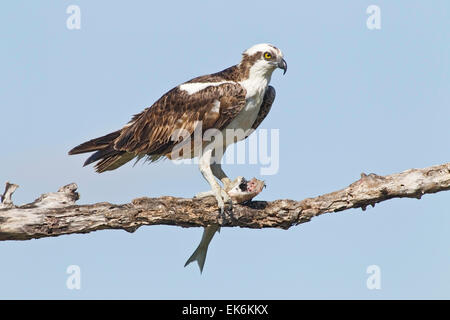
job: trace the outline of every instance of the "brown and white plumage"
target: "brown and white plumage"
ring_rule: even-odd
[[[175,139],[176,132],[182,130],[194,139],[194,132],[200,131],[202,135],[209,129],[216,129],[220,132],[240,129],[247,133],[241,139],[246,137],[259,126],[269,112],[275,98],[275,89],[269,85],[272,73],[277,67],[286,70],[287,66],[282,53],[278,48],[268,44],[260,44],[252,47],[244,52],[240,63],[217,73],[198,77],[184,83],[167,92],[152,105],[133,117],[130,122],[121,129],[81,144],[69,151],[70,155],[93,152],[83,165],[94,163],[97,173],[116,169],[135,158],[140,159],[144,157],[151,161],[166,157],[173,159],[172,152],[180,141]],[[231,200],[225,191],[231,182],[222,170],[219,163],[212,163],[213,152],[206,148],[197,153],[182,154],[182,157],[199,157],[200,170],[212,189],[209,193],[215,196],[222,213],[227,202],[231,206]],[[197,260],[202,270],[207,250],[200,250],[197,256],[192,256],[188,262]],[[237,141],[225,141],[218,146],[224,149],[230,144]],[[223,188],[217,183],[216,178],[224,184]],[[202,142],[204,147],[212,146]],[[208,245],[212,236],[208,236]],[[217,144],[216,140],[210,144]]]
[[[99,138],[91,140],[72,149],[68,154],[75,154],[96,151],[84,164],[87,165],[99,160],[95,168],[99,172],[113,170],[131,160],[136,156],[145,155],[152,157],[161,157],[169,155],[177,141],[170,140],[176,130],[184,129],[193,134],[196,125],[200,122],[202,123],[202,131],[212,128],[222,129],[245,107],[245,90],[238,84],[225,83],[219,86],[211,86],[191,95],[177,87],[169,91],[150,107],[139,114],[135,115],[129,123],[120,130]],[[217,99],[220,103],[220,110],[216,113],[214,103]]]

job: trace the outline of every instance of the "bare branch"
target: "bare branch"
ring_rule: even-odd
[[[3,194],[4,195],[0,195],[0,209],[3,208],[10,208],[14,207],[14,205],[12,201],[12,195],[19,186],[20,185],[14,184],[12,184],[8,182],[6,182],[5,190]]]
[[[270,202],[256,201],[243,205],[234,205],[232,216],[219,219],[215,198],[189,199],[171,197],[149,198],[138,198],[127,204],[118,205],[103,202],[90,205],[75,205],[75,201],[79,198],[76,185],[72,184],[62,187],[58,192],[45,194],[32,203],[14,208],[0,208],[0,240],[23,240],[77,233],[85,233],[105,229],[122,229],[131,232],[144,225],[174,225],[184,227],[197,227],[220,223],[224,226],[233,227],[262,228],[273,227],[286,229],[292,226],[310,221],[312,217],[325,213],[341,211],[353,208],[365,208],[369,205],[375,206],[376,203],[394,198],[420,198],[425,194],[450,190],[450,163],[421,169],[413,169],[383,177],[375,174],[362,174],[360,179],[344,189],[313,198],[308,198],[301,201],[287,200],[278,200]]]

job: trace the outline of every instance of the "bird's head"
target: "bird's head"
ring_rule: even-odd
[[[243,54],[241,65],[247,66],[249,68],[253,69],[254,71],[269,75],[270,76],[275,69],[279,68],[283,70],[283,74],[285,74],[287,70],[287,64],[283,57],[281,50],[274,46],[269,44],[257,44],[246,50]]]

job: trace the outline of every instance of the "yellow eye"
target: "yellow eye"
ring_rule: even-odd
[[[264,54],[264,58],[268,60],[272,58],[272,56],[269,52],[265,52]]]

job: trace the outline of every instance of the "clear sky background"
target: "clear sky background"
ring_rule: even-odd
[[[276,175],[260,177],[260,165],[225,165],[224,170],[232,177],[240,175],[265,179],[268,186],[257,199],[266,200],[286,198],[299,200],[340,189],[357,180],[362,172],[384,175],[409,169],[445,163],[450,160],[449,138],[450,100],[450,1],[445,1],[182,1],[74,1],[9,1],[2,4],[0,12],[0,184],[10,181],[20,185],[13,198],[16,204],[31,202],[42,193],[56,190],[67,183],[77,182],[81,196],[80,204],[99,202],[126,203],[137,197],[168,195],[190,197],[209,188],[195,165],[176,165],[168,161],[152,164],[126,165],[118,170],[98,175],[91,167],[81,168],[86,156],[68,156],[67,151],[79,143],[115,130],[174,86],[196,76],[218,71],[239,62],[241,52],[256,43],[269,42],[282,49],[289,66],[287,75],[277,70],[271,79],[278,95],[271,112],[260,128],[280,129],[280,169]],[[450,298],[450,193],[443,192],[421,199],[396,199],[382,203],[366,211],[354,210],[323,215],[289,230],[226,228],[213,239],[202,276],[196,265],[182,267],[201,237],[202,229],[161,226],[143,227],[132,234],[122,231],[107,231],[19,242],[0,242],[0,298],[160,298],[256,298],[279,299],[318,298]],[[372,3],[381,7],[381,30],[368,30],[366,8]],[[81,30],[68,30],[66,8],[73,3],[81,8]],[[68,290],[66,269],[70,264],[81,267],[81,290]],[[368,290],[366,267],[377,264],[381,271],[381,290]]]

